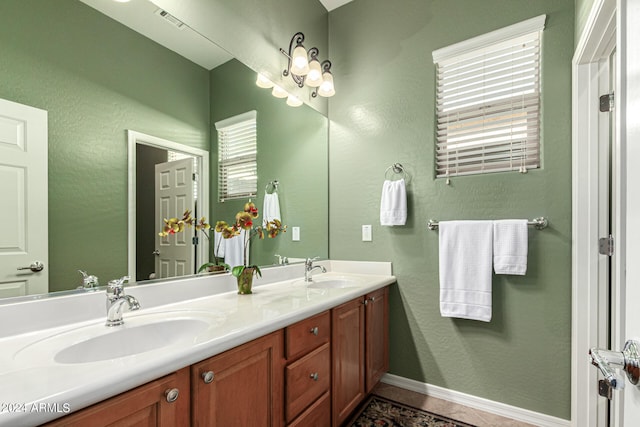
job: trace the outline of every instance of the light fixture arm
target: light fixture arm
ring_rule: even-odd
[[[300,32],[295,33],[290,42],[288,53],[281,48],[280,47],[280,52],[288,58],[287,68],[283,70],[282,75],[286,77],[290,75],[296,84],[301,88],[304,86],[304,76],[299,76],[290,72],[292,65],[293,51],[298,45],[302,45],[305,39],[304,33]]]

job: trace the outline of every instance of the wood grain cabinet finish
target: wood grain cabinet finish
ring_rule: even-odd
[[[381,289],[338,306],[332,310],[332,386],[331,390],[332,406],[332,426],[340,427],[373,388],[388,369],[388,287]]]
[[[45,426],[85,427],[90,426],[158,426],[165,427],[190,426],[190,402],[189,369],[188,367],[181,370],[89,407],[49,423]]]
[[[285,368],[286,400],[286,419],[289,423],[304,410],[327,391],[329,390],[331,377],[330,360],[330,347],[328,342],[317,349],[290,364]]]
[[[308,408],[301,415],[288,425],[288,427],[331,427],[331,404],[330,393],[328,390]]]
[[[329,342],[331,338],[331,317],[329,311],[324,312],[304,320],[300,321],[295,324],[290,326],[285,329],[286,343],[286,357],[289,362],[303,355],[325,343]]]
[[[279,427],[283,425],[283,369],[284,363],[283,352],[284,346],[283,331],[280,330],[193,365],[191,369],[192,403],[191,407],[192,425],[204,427],[221,427],[244,426]]]

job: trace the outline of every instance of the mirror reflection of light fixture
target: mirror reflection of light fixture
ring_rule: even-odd
[[[272,91],[272,95],[277,98],[286,98],[289,96],[288,92],[279,86],[274,84],[273,87]]]
[[[274,85],[274,83],[262,74],[258,73],[257,77],[256,84],[259,87],[269,89],[267,88],[272,88]]]
[[[302,105],[303,103],[300,99],[293,95],[289,94],[287,98],[286,104],[293,107],[297,107]]]

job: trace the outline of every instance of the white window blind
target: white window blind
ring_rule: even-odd
[[[256,120],[256,111],[251,111],[216,123],[216,129],[218,133],[218,198],[220,202],[231,199],[255,197],[257,193],[257,143]]]
[[[540,42],[545,15],[433,52],[437,70],[436,110],[437,114],[436,147],[436,176],[443,177],[493,172],[518,170],[525,173],[527,169],[540,168]]]

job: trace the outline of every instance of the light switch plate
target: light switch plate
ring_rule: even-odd
[[[370,225],[362,225],[362,241],[372,241],[372,226]]]
[[[300,241],[300,227],[292,227],[292,241]]]

